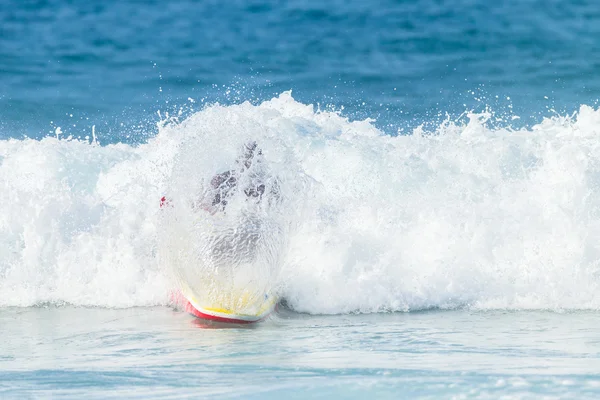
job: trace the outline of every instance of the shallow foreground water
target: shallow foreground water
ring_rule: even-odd
[[[594,398],[600,395],[600,344],[598,332],[600,318],[594,313],[432,311],[428,312],[336,316],[312,316],[281,310],[268,321],[251,327],[228,327],[208,325],[182,312],[165,307],[116,309],[62,307],[58,308],[12,308],[0,310],[0,327],[3,339],[0,349],[0,397],[5,398],[160,398],[212,397],[231,398],[406,398]]]

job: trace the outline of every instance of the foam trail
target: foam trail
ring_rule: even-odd
[[[465,126],[448,122],[430,133],[418,129],[409,136],[387,137],[368,121],[351,122],[336,113],[314,111],[314,107],[295,102],[289,92],[259,105],[211,106],[181,122],[161,125],[158,135],[137,148],[122,144],[103,146],[54,138],[0,141],[0,181],[4,211],[0,216],[0,306],[28,306],[47,302],[114,307],[167,304],[169,291],[176,286],[171,267],[160,260],[159,249],[166,233],[160,221],[159,198],[167,192],[178,192],[181,198],[201,190],[207,179],[230,166],[243,142],[259,140],[270,169],[277,172],[286,201],[286,224],[290,225],[281,267],[273,283],[294,310],[315,313],[335,313],[466,307],[485,309],[599,309],[600,211],[600,112],[584,105],[576,115],[548,119],[531,129],[490,128],[487,114],[473,115]]]

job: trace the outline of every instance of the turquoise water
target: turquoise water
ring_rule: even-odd
[[[600,83],[600,14],[594,2],[510,1],[495,5],[477,0],[396,2],[228,2],[78,2],[51,0],[7,2],[0,5],[0,182],[3,210],[0,214],[0,388],[1,398],[154,398],[309,398],[597,398],[600,392],[597,337],[600,302],[600,110],[596,109]],[[278,262],[251,278],[276,292],[282,300],[278,312],[265,322],[248,328],[206,325],[173,306],[170,295],[179,287],[169,251],[186,260],[204,252],[194,207],[213,175],[231,169],[242,145],[253,140],[259,143],[268,175],[277,179],[278,207],[256,210],[234,195],[224,225],[242,215],[261,216],[261,236]],[[160,212],[159,199],[169,195],[177,215]]]
[[[600,385],[597,331],[599,319],[595,313],[503,312],[471,312],[459,311],[339,316],[310,316],[286,311],[254,328],[223,328],[209,329],[186,315],[164,308],[135,308],[123,310],[63,308],[9,308],[0,313],[1,328],[13,338],[2,349],[1,393],[3,397],[118,398],[145,398],[150,397],[183,398],[235,397],[254,398],[363,398],[368,395],[377,398],[595,398]]]

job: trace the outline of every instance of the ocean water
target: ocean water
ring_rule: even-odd
[[[196,2],[7,1],[0,5],[0,293],[0,398],[15,398],[397,398],[597,398],[600,394],[600,290],[600,91],[600,12],[592,1],[451,1],[315,2]],[[262,323],[247,327],[209,324],[184,313],[170,300],[179,285],[164,251],[184,252],[195,244],[173,236],[173,224],[159,208],[162,195],[174,200],[180,222],[194,217],[192,204],[212,176],[231,167],[243,143],[258,142],[269,174],[277,177],[278,209],[261,214],[281,229],[266,235],[280,258],[267,283],[282,298],[276,313]]]

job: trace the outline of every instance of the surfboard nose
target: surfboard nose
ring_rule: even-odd
[[[265,293],[259,297],[242,294],[236,303],[224,303],[215,298],[213,302],[206,301],[206,298],[203,302],[190,293],[183,290],[178,292],[174,297],[174,303],[181,307],[187,312],[199,318],[205,319],[213,321],[244,324],[262,321],[270,315],[274,310],[278,300],[276,296]]]

